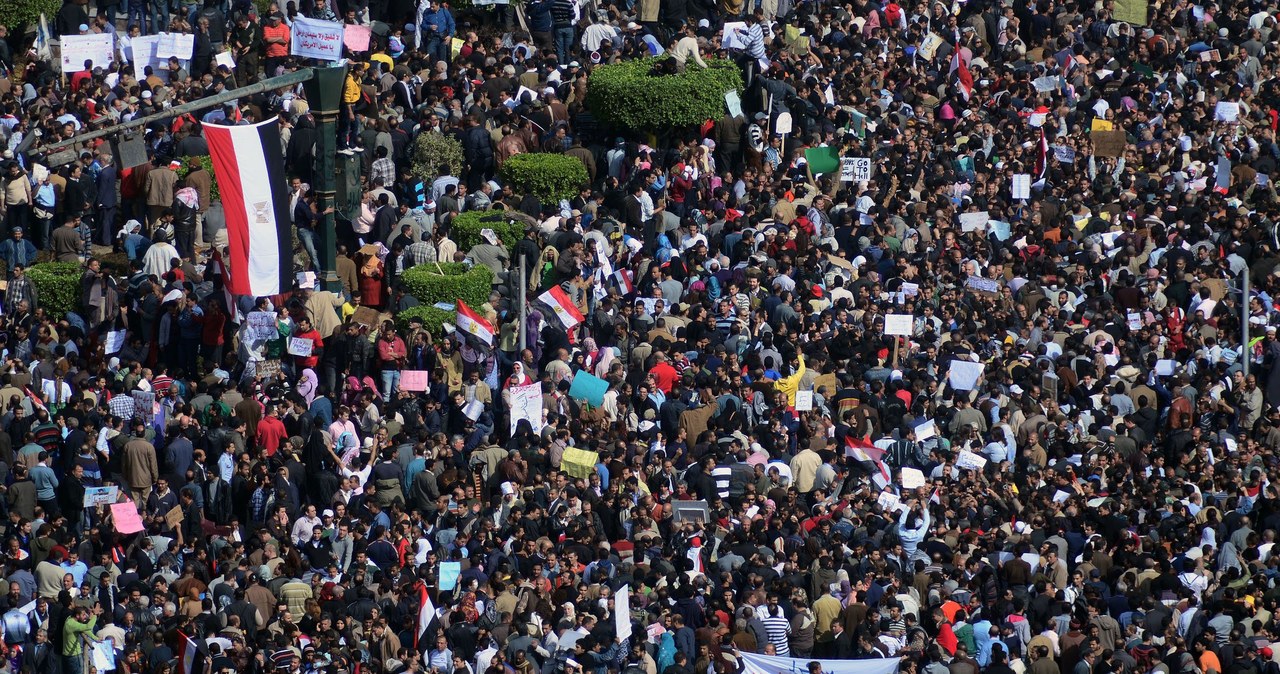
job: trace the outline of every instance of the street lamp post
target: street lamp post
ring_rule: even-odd
[[[337,149],[338,122],[348,66],[344,64],[323,68],[315,68],[313,77],[303,84],[317,124],[318,135],[316,145],[315,190],[321,217],[319,255],[325,289],[339,294],[342,290],[341,283],[336,272],[336,220],[334,212],[326,212],[331,207],[337,209],[336,194],[337,183],[335,160]]]

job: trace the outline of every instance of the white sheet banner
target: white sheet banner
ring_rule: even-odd
[[[518,422],[523,419],[528,421],[534,434],[540,434],[543,427],[542,401],[542,393],[541,384],[535,383],[521,386],[513,386],[508,389],[510,396],[510,432],[514,434]]]
[[[92,61],[93,67],[108,70],[114,60],[114,36],[109,33],[83,35],[66,35],[61,38],[61,56],[63,73],[72,73],[82,71],[86,60]]]
[[[616,635],[621,639],[629,638],[632,634],[631,615],[629,605],[629,598],[630,590],[629,585],[624,585],[615,593],[615,607],[614,614]]]
[[[291,55],[330,61],[336,61],[342,58],[344,27],[341,23],[297,17],[292,26]]]
[[[750,653],[741,653],[746,674],[802,674],[808,672],[808,663],[815,662],[820,664],[823,674],[894,674],[898,671],[899,659],[836,660],[800,658],[791,658]]]

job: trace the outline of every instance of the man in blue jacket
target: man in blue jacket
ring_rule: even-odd
[[[419,41],[419,45],[431,58],[433,62],[450,61],[450,53],[451,41],[457,31],[451,12],[446,8],[442,7],[439,0],[430,0],[429,5],[425,3],[419,7],[419,29],[416,34]]]

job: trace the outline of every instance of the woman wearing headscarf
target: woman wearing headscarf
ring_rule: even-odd
[[[358,274],[360,297],[360,304],[365,307],[381,310],[383,306],[385,291],[384,282],[384,269],[382,261],[375,254],[367,254]]]
[[[307,368],[302,371],[297,387],[297,391],[304,399],[308,406],[314,401],[318,384],[318,376],[312,368]]]

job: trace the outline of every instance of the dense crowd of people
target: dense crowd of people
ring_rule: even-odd
[[[49,37],[114,33],[117,60],[62,69],[46,35],[0,28],[4,312],[0,317],[0,565],[0,673],[458,674],[867,674],[885,663],[904,674],[1280,674],[1276,534],[1280,527],[1280,234],[1277,2],[1106,2],[995,0],[903,4],[719,0],[530,0],[517,4],[316,0],[264,3],[68,0],[49,21]],[[328,204],[315,193],[318,123],[301,85],[258,93],[144,126],[148,162],[125,168],[106,138],[73,144],[73,160],[56,166],[47,146],[312,65],[292,55],[290,26],[301,17],[370,27],[369,50],[348,52],[337,145],[361,172],[359,206],[338,220],[336,269],[321,269]],[[204,128],[277,120],[288,172],[297,286],[270,298],[228,292],[228,240]],[[654,78],[736,64],[744,86],[718,119],[653,135],[611,125],[586,103],[593,69],[657,54]],[[496,271],[490,301],[473,309],[493,338],[400,316],[420,303],[400,278],[411,267],[450,261]],[[558,152],[581,160],[590,178],[573,199],[546,203],[503,182],[499,167],[526,152]],[[53,311],[26,269],[49,259],[83,268],[76,312]],[[129,44],[162,31],[195,34],[192,57],[136,68]],[[499,211],[526,224],[518,241],[489,231],[462,250],[450,226],[467,211]],[[414,148],[432,134],[459,140],[462,171],[415,163]]]

